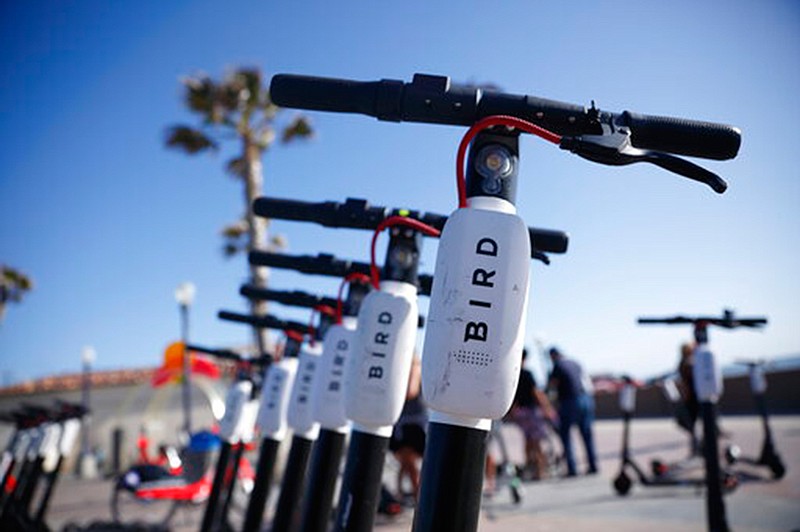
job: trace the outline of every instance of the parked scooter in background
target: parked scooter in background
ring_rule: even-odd
[[[645,471],[635,460],[631,453],[630,442],[631,422],[634,416],[636,401],[636,383],[629,377],[625,375],[622,379],[623,383],[619,393],[619,405],[623,418],[623,432],[620,471],[611,484],[618,495],[623,496],[627,495],[633,486],[634,480],[627,472],[631,470],[635,478],[644,487],[688,486],[698,488],[706,485],[706,479],[702,477],[686,477],[679,473],[685,473],[687,469],[675,468],[659,472],[654,470],[649,476]],[[721,480],[723,486],[729,490],[735,489],[738,483],[732,474],[725,472]]]
[[[765,365],[764,361],[746,361],[738,363],[749,367],[750,386],[758,415],[761,417],[764,436],[761,452],[757,458],[743,456],[739,447],[731,444],[726,450],[725,457],[729,464],[743,463],[750,465],[768,468],[771,472],[774,479],[779,480],[786,474],[786,468],[783,461],[775,448],[766,403],[766,397],[767,382],[764,370]]]

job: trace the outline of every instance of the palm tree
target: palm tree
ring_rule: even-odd
[[[261,72],[253,68],[237,68],[224,77],[223,81],[216,81],[204,74],[181,79],[184,89],[184,102],[189,110],[200,119],[198,127],[176,124],[168,128],[165,141],[167,147],[181,150],[190,155],[217,150],[225,140],[238,141],[239,153],[226,162],[226,170],[232,177],[243,182],[245,206],[243,217],[222,230],[224,254],[229,257],[243,251],[262,250],[268,247],[268,220],[254,216],[252,209],[253,200],[262,195],[263,177],[261,158],[274,142],[277,128],[281,130],[281,143],[312,137],[313,133],[309,121],[301,115],[279,122],[280,109],[271,100],[267,88],[263,86]],[[267,268],[249,265],[250,282],[256,286],[267,287]],[[254,302],[250,303],[252,314],[266,314],[266,302]],[[256,344],[263,353],[267,343],[266,336],[255,329]],[[274,238],[272,244],[281,244]]]
[[[12,302],[18,303],[22,300],[23,296],[33,288],[33,282],[28,276],[20,271],[5,265],[0,265],[0,322],[4,317],[7,303]]]

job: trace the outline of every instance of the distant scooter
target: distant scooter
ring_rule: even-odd
[[[715,326],[731,330],[739,328],[759,328],[767,323],[767,319],[762,317],[750,318],[737,317],[731,309],[725,309],[721,317],[711,316],[696,316],[692,317],[680,315],[662,318],[639,318],[638,323],[645,324],[692,325],[695,344],[692,352],[693,362],[692,373],[694,390],[697,397],[703,429],[703,443],[702,447],[705,464],[706,482],[706,511],[708,528],[713,531],[725,532],[729,530],[723,496],[725,473],[720,468],[718,444],[719,430],[717,424],[717,404],[722,394],[723,388],[722,374],[714,353],[709,349],[708,327]]]
[[[612,484],[618,495],[625,496],[630,492],[634,481],[626,471],[630,469],[643,487],[685,486],[702,487],[706,482],[705,477],[689,478],[677,475],[677,473],[684,470],[678,468],[648,475],[644,470],[633,458],[630,451],[630,423],[635,410],[636,398],[636,387],[634,381],[629,377],[625,375],[619,397],[619,405],[623,415],[623,433],[620,472],[614,480]],[[728,472],[722,474],[721,485],[728,490],[734,490],[738,484],[736,477]]]
[[[767,467],[771,472],[774,479],[780,479],[786,474],[786,468],[774,445],[765,399],[765,394],[767,386],[763,361],[748,361],[739,363],[749,368],[751,390],[757,411],[762,420],[764,435],[761,453],[758,458],[742,456],[740,448],[734,444],[727,447],[725,455],[727,462],[732,465],[736,463],[743,463],[756,466]]]

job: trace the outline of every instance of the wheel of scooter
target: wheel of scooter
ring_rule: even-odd
[[[152,473],[151,466],[141,466],[133,468],[120,477],[115,483],[111,500],[111,515],[115,522],[123,524],[154,525],[160,525],[167,526],[174,515],[180,502],[170,499],[145,499],[137,497],[136,490],[142,481],[140,473],[144,472]]]
[[[735,464],[739,459],[741,455],[741,451],[739,447],[735,444],[731,444],[726,447],[725,454],[725,459],[728,464],[731,465]]]
[[[630,490],[632,486],[632,482],[629,476],[623,471],[613,480],[613,486],[618,495],[623,496],[627,495]]]
[[[782,478],[786,472],[786,468],[779,455],[773,454],[769,459],[767,464],[773,474],[773,478],[777,480]]]

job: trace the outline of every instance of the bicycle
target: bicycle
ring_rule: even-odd
[[[227,396],[225,414],[221,420],[219,434],[201,430],[191,435],[187,447],[180,452],[180,467],[176,469],[175,464],[142,463],[133,466],[118,477],[114,484],[111,500],[111,514],[114,521],[123,524],[138,523],[168,526],[179,508],[205,504],[211,499],[217,474],[221,475],[220,484],[233,487],[230,491],[230,501],[235,509],[243,511],[248,497],[253,488],[255,475],[253,468],[242,452],[251,447],[245,433],[248,427],[253,425],[247,420],[253,416],[252,408],[247,409],[247,398],[253,392],[248,370],[239,373],[245,379],[233,384]],[[263,365],[267,359],[246,359],[231,350],[206,348],[198,345],[188,345],[187,349],[238,363],[241,371],[243,363],[249,367]],[[213,466],[215,458],[220,466],[216,472]],[[236,457],[230,461],[231,452]]]

